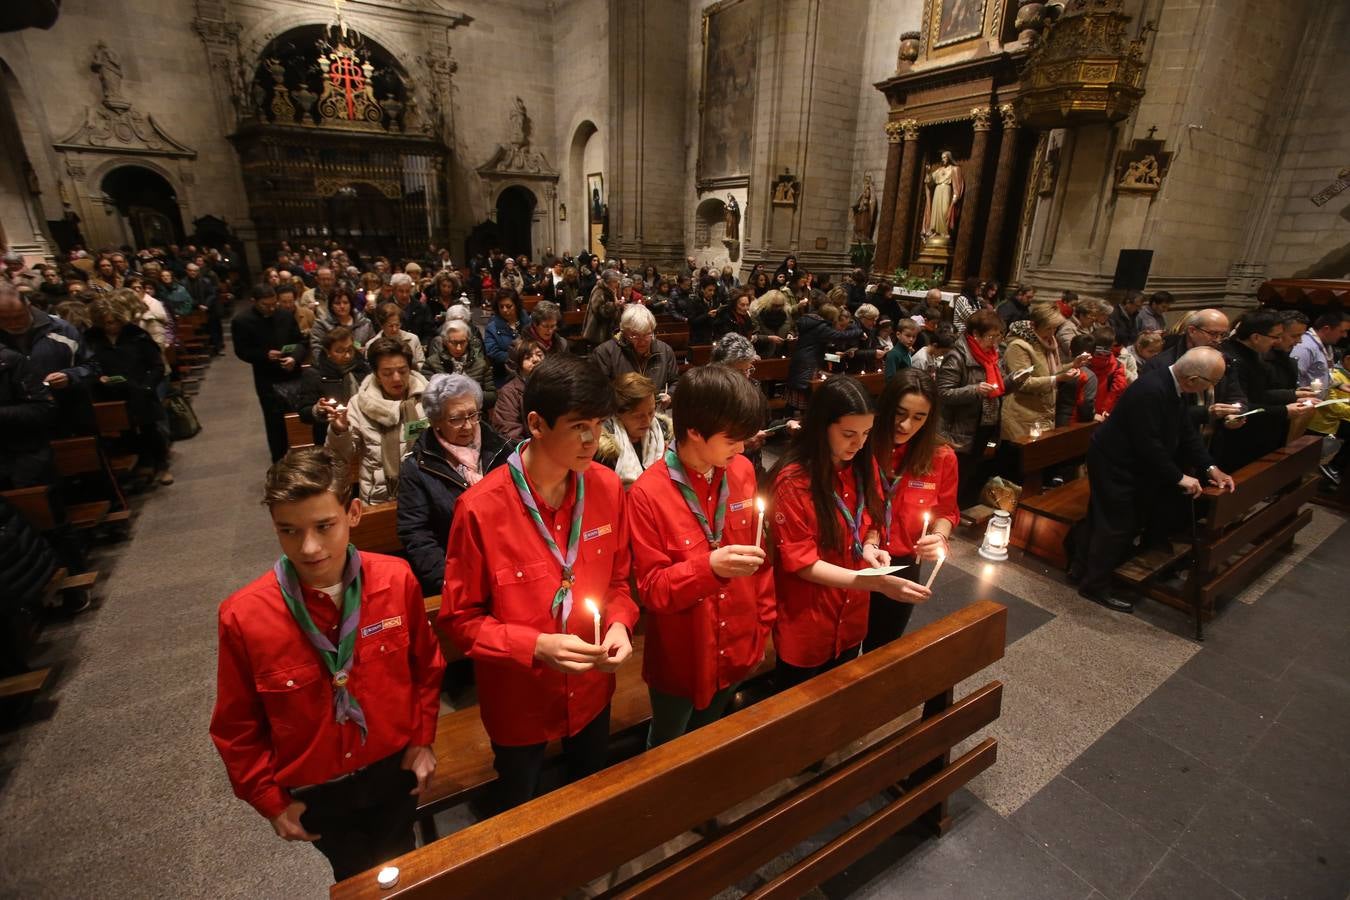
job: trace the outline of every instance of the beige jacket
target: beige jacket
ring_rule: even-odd
[[[1004,399],[1002,406],[1001,435],[1003,439],[1027,436],[1032,425],[1039,421],[1047,429],[1055,426],[1056,381],[1044,348],[1038,343],[1015,337],[1007,345],[1004,357],[1004,369],[1011,374],[1031,366],[1033,370],[1017,390],[1010,392]]]
[[[410,371],[408,397],[413,403],[412,415],[408,414],[401,402],[385,399],[374,374],[367,376],[351,399],[348,409],[349,431],[340,435],[330,426],[325,444],[350,464],[355,460],[358,464],[359,496],[363,503],[383,503],[397,498],[399,460],[410,451],[419,433],[409,434],[404,427],[407,423],[426,418],[420,399],[429,384],[419,372]],[[391,443],[386,447],[386,435]]]

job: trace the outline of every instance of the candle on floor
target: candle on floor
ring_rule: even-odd
[[[937,575],[945,561],[945,552],[939,551],[937,562],[924,587],[931,589]]]
[[[601,643],[601,617],[599,609],[594,600],[588,598],[584,602],[586,608],[592,615],[594,623],[594,644],[599,647]]]
[[[763,542],[763,531],[765,508],[765,504],[762,498],[756,498],[757,515],[756,538],[756,547],[762,548]]]
[[[398,882],[400,875],[400,871],[398,867],[392,866],[385,866],[377,873],[377,881],[381,889],[389,889],[395,886]]]

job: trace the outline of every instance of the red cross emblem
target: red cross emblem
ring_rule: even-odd
[[[329,77],[333,85],[343,90],[346,100],[348,118],[351,122],[356,119],[354,95],[364,89],[364,79],[362,71],[353,58],[347,55],[339,55],[330,69]]]

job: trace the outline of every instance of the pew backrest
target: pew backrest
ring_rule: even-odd
[[[1028,436],[1015,437],[1008,440],[1020,451],[1023,480],[1023,497],[1029,497],[1041,493],[1043,483],[1042,473],[1045,469],[1086,457],[1093,433],[1100,423],[1092,421],[1065,425],[1043,432],[1040,437],[1033,439]]]
[[[762,889],[772,896],[798,896],[860,857],[878,842],[923,815],[940,815],[946,797],[994,762],[997,744],[988,737],[949,765],[946,754],[1000,714],[1001,683],[991,682],[953,703],[954,687],[1003,656],[1007,609],[984,600],[820,676],[673,741],[395,859],[400,881],[391,891],[379,888],[374,869],[332,886],[333,898],[477,896],[558,897],[573,891],[867,737],[922,704],[923,717],[827,769],[822,775],[763,807],[694,849],[637,874],[617,892],[622,896],[708,897],[768,862],[886,787],[906,780],[906,793],[785,871]]]
[[[393,555],[403,555],[403,548],[397,533],[397,501],[390,501],[385,503],[364,506],[360,522],[350,530],[350,541],[358,550]]]

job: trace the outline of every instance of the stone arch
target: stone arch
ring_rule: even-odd
[[[105,198],[108,210],[116,212],[124,239],[121,243],[137,247],[161,246],[184,242],[186,235],[177,190],[170,179],[160,171],[138,162],[106,169],[96,186]]]
[[[701,201],[696,209],[695,220],[695,247],[701,250],[715,250],[719,253],[724,253],[722,241],[726,236],[725,222],[726,204],[720,198],[710,197]]]
[[[0,59],[0,157],[8,162],[0,168],[0,219],[5,220],[7,227],[0,246],[33,256],[48,256],[51,250],[45,219],[60,219],[59,187],[52,177],[49,154],[41,122],[17,73],[4,59]]]
[[[569,225],[564,232],[573,254],[589,248],[590,241],[587,234],[589,202],[587,195],[587,174],[593,171],[604,173],[604,142],[599,136],[599,129],[592,119],[586,118],[579,122],[572,131],[565,171],[566,181],[564,196],[569,207]],[[587,167],[588,154],[593,159],[597,154],[600,158],[599,164],[594,170]]]
[[[265,16],[247,27],[240,38],[239,44],[247,66],[246,71],[251,73],[263,62],[269,46],[288,32],[308,26],[319,26],[326,27],[332,24],[331,16],[299,13],[293,10],[286,10]],[[360,21],[353,21],[348,24],[363,37],[379,46],[391,56],[403,77],[408,78],[410,73],[402,60],[416,58],[417,51],[396,38],[393,33],[386,31],[376,22],[361,17]]]
[[[147,170],[165,181],[172,192],[178,211],[178,225],[185,225],[193,220],[190,202],[182,179],[159,160],[147,156],[119,154],[91,158],[86,155],[69,153],[67,157],[67,170],[82,173],[77,178],[77,192],[84,201],[85,234],[93,247],[116,244],[131,243],[129,223],[123,221],[116,204],[102,189],[108,175],[118,169],[130,167]]]

